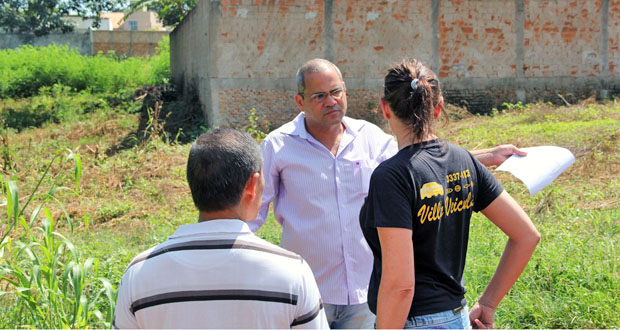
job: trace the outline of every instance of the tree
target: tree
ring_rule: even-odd
[[[67,15],[77,15],[86,18],[95,18],[95,28],[99,23],[99,16],[102,11],[112,11],[122,4],[122,0],[10,0],[0,0],[0,29],[11,32],[32,32],[38,36],[44,35],[54,32],[62,32],[64,33],[72,31],[74,27],[71,23],[62,18]]]
[[[149,9],[157,13],[158,17],[162,22],[164,26],[168,26],[173,28],[180,23],[185,16],[196,6],[197,0],[140,0],[131,4],[129,12],[124,16],[126,18],[133,13],[139,10],[145,6]]]

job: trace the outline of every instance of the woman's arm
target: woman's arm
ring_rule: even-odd
[[[527,153],[518,149],[518,148],[511,144],[505,144],[493,148],[485,149],[474,150],[470,151],[484,166],[500,165],[509,157],[514,154],[519,156],[523,156],[527,155]]]
[[[388,329],[403,328],[410,309],[414,293],[415,280],[414,265],[414,259],[412,237],[412,230],[403,228],[391,228],[382,227],[377,228],[381,246],[382,264],[382,272],[378,295],[377,310],[377,329]]]
[[[472,308],[470,315],[472,326],[479,328],[493,328],[494,312],[500,302],[516,281],[526,266],[534,250],[540,239],[540,235],[529,217],[510,195],[505,191],[481,212],[505,233],[509,238],[497,268],[491,280],[476,304]]]

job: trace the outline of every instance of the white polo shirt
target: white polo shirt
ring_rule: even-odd
[[[269,243],[255,236],[244,221],[236,220],[212,220],[182,226],[165,242],[138,255],[129,265],[123,277],[119,290],[113,327],[118,328],[328,328],[318,289],[311,270],[307,264],[300,256]]]

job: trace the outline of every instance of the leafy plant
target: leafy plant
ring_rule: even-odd
[[[521,101],[516,102],[518,103],[512,103],[506,102],[502,103],[502,107],[504,107],[504,110],[511,111],[523,111],[528,106],[524,105]]]
[[[99,263],[97,259],[87,258],[83,263],[76,248],[66,237],[55,231],[53,218],[49,208],[42,208],[45,216],[40,225],[32,227],[21,218],[20,224],[25,234],[18,239],[6,238],[0,245],[0,279],[7,282],[10,289],[0,290],[0,295],[14,295],[15,301],[12,309],[26,311],[14,326],[41,328],[84,328],[92,324],[95,317],[101,325],[109,327],[112,321],[115,298],[114,289],[109,280],[98,276]]]
[[[2,181],[3,191],[7,198],[6,206],[8,223],[4,234],[0,242],[0,283],[5,282],[4,288],[0,289],[0,299],[5,301],[13,299],[11,306],[2,309],[15,317],[13,327],[50,328],[84,328],[94,323],[109,327],[112,322],[115,298],[115,290],[109,280],[98,276],[99,263],[97,259],[89,258],[83,261],[77,249],[65,236],[55,231],[55,221],[50,209],[44,206],[53,201],[61,208],[72,232],[73,228],[73,221],[55,195],[59,190],[69,190],[78,195],[80,191],[79,185],[82,177],[82,166],[80,156],[68,150],[59,150],[45,169],[37,184],[22,207],[18,195],[17,181],[10,179]],[[43,194],[36,193],[46,177],[51,176],[50,169],[57,159],[65,153],[59,173],[51,178],[50,190]],[[74,188],[58,186],[58,179],[65,168],[66,163],[72,160],[74,165],[73,176]],[[29,204],[35,201],[42,197],[42,203],[31,213],[29,222],[25,218],[24,213]],[[43,218],[38,222],[42,210]],[[14,235],[9,235],[14,228]]]
[[[255,139],[260,142],[261,141],[266,137],[266,133],[258,127],[258,119],[259,119],[256,108],[252,108],[248,117],[249,124],[246,128],[246,132],[247,132]]]

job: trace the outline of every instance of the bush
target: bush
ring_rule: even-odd
[[[89,90],[94,93],[106,92],[110,93],[129,88],[138,88],[150,84],[166,83],[169,78],[169,40],[166,38],[159,42],[158,54],[150,59],[137,57],[121,58],[111,52],[107,54],[100,53],[94,56],[85,56],[66,46],[59,46],[35,47],[28,45],[15,49],[0,50],[0,98],[21,98],[36,95],[44,87],[51,87],[57,84],[70,87],[75,92]]]

